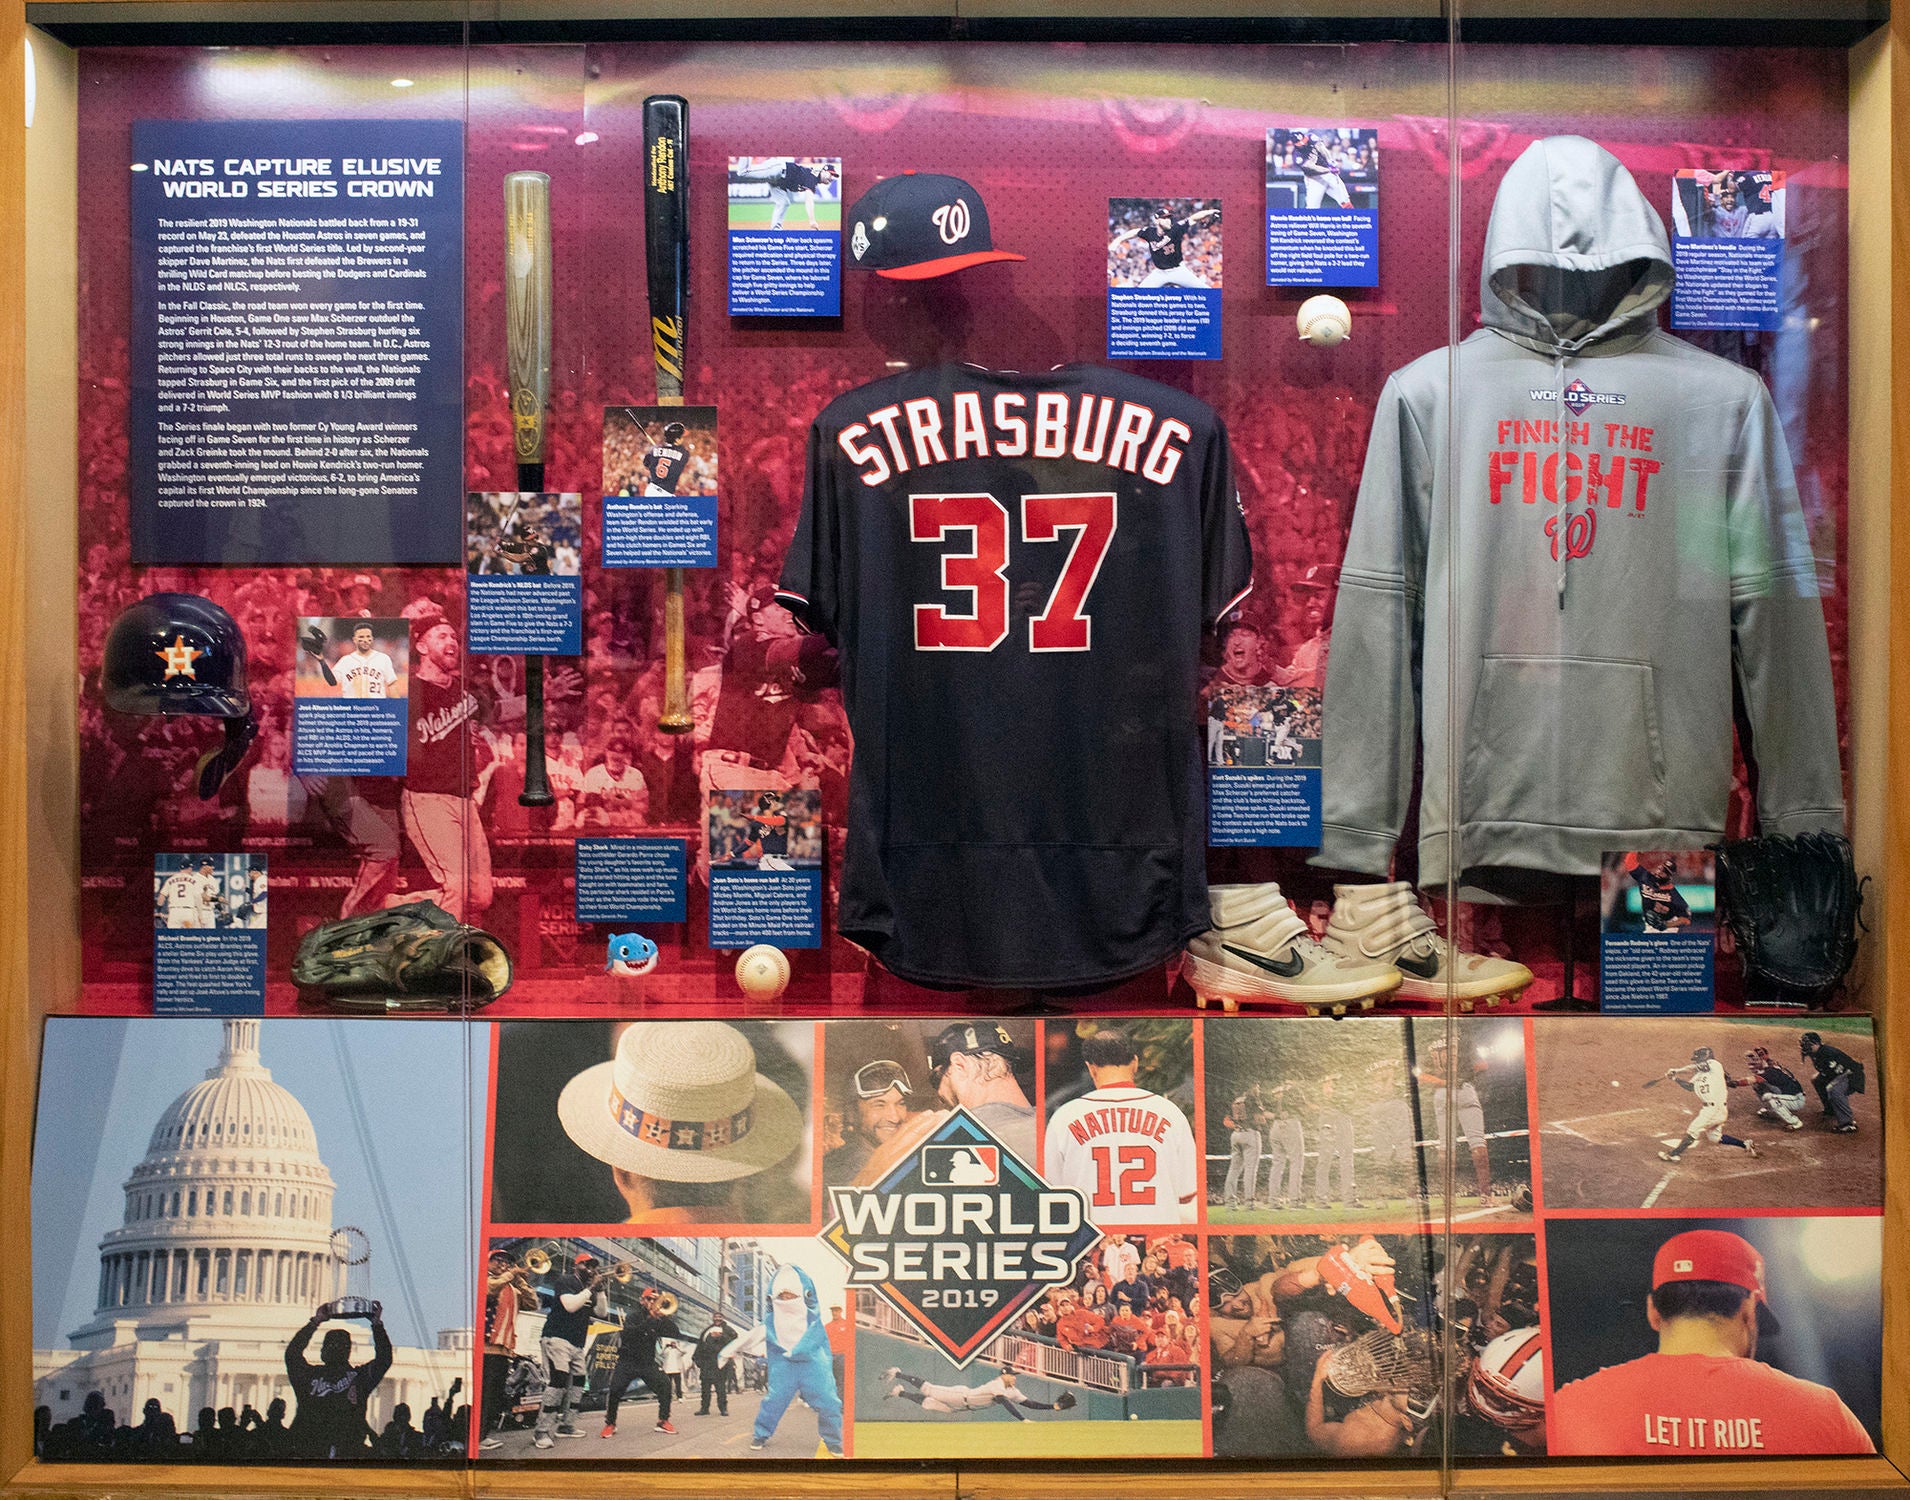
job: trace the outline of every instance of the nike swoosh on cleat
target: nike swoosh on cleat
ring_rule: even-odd
[[[1288,958],[1284,960],[1271,959],[1231,945],[1222,944],[1223,950],[1244,959],[1255,966],[1273,975],[1283,978],[1296,978],[1304,972],[1305,961],[1296,950],[1290,949]]]
[[[1394,960],[1394,966],[1421,979],[1431,980],[1437,977],[1439,966],[1437,955],[1429,955],[1410,959],[1403,956]]]

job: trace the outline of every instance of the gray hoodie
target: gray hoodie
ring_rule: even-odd
[[[1535,142],[1511,165],[1494,201],[1481,277],[1484,327],[1457,348],[1458,409],[1452,410],[1453,351],[1438,349],[1390,376],[1378,403],[1334,614],[1325,696],[1322,866],[1385,876],[1408,809],[1416,752],[1423,756],[1419,880],[1430,887],[1463,870],[1467,897],[1516,896],[1520,872],[1597,873],[1601,851],[1693,847],[1722,836],[1731,781],[1734,672],[1749,716],[1762,831],[1843,830],[1843,806],[1832,680],[1816,572],[1779,419],[1759,378],[1657,329],[1673,278],[1664,226],[1621,162],[1588,139],[1560,136]]]

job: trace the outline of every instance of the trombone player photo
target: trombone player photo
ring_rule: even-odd
[[[608,1391],[605,1423],[599,1436],[606,1439],[614,1437],[621,1398],[632,1379],[641,1379],[657,1397],[658,1413],[654,1431],[672,1436],[677,1432],[670,1420],[673,1395],[673,1379],[662,1370],[657,1357],[659,1341],[684,1337],[674,1319],[678,1301],[671,1293],[647,1286],[639,1295],[636,1306],[625,1315],[616,1361]],[[620,1280],[629,1280],[630,1267],[620,1263],[611,1274],[621,1273]]]

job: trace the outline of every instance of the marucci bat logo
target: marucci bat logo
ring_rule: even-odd
[[[683,322],[681,318],[652,317],[654,363],[658,369],[676,377],[679,383],[683,380],[685,343]]]

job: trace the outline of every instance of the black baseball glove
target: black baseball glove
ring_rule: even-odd
[[[1864,884],[1855,874],[1850,842],[1838,834],[1813,833],[1792,837],[1779,834],[1716,844],[1718,893],[1722,917],[1734,936],[1749,999],[1819,1007],[1829,1001],[1853,963],[1858,945]]]
[[[1054,1407],[1058,1410],[1066,1410],[1074,1408],[1077,1404],[1077,1399],[1072,1392],[1063,1391],[1055,1398]]]
[[[469,1009],[484,1005],[504,994],[512,980],[512,960],[492,935],[458,922],[433,902],[421,901],[328,923],[305,935],[291,971],[296,984],[320,991],[326,1001],[344,1008],[376,1010]]]

